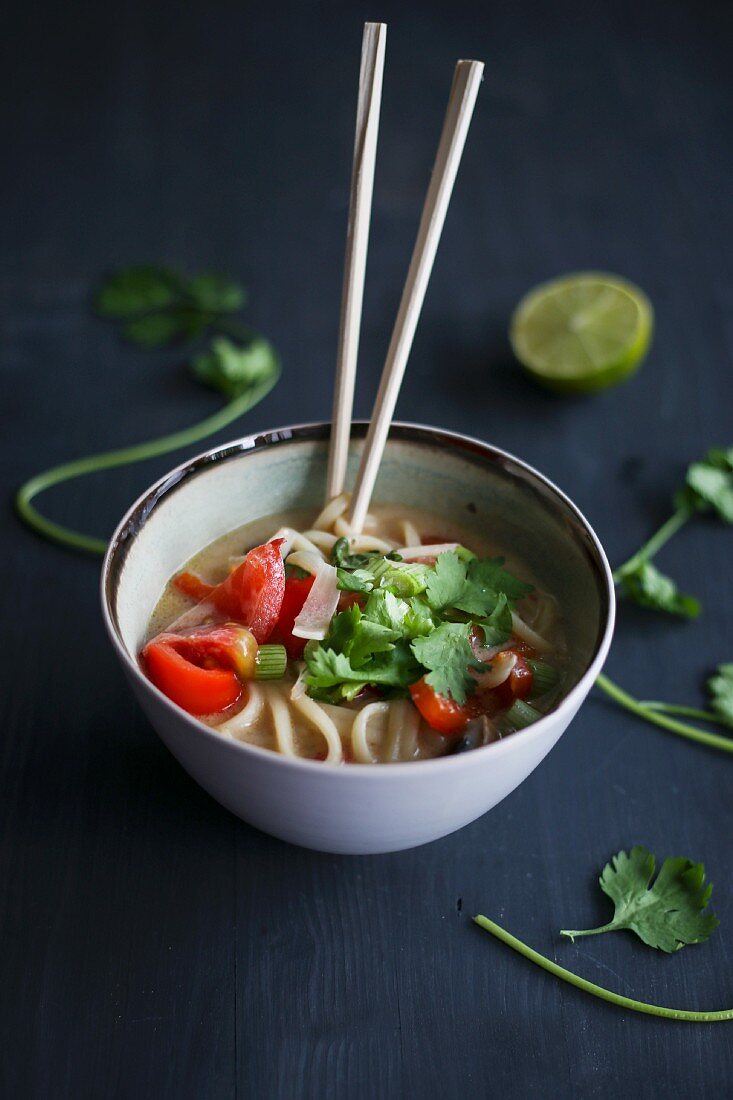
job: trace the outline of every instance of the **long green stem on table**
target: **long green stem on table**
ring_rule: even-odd
[[[596,685],[617,703],[646,721],[684,737],[710,747],[733,753],[733,737],[727,737],[705,731],[688,723],[681,722],[674,718],[663,713],[653,705],[649,706],[631,696],[601,673],[596,680]]]
[[[641,562],[653,558],[672,536],[678,532],[690,518],[692,514],[691,510],[686,506],[682,506],[676,511],[670,517],[648,541],[630,558],[613,572],[613,579],[618,584],[624,573],[631,570]]]
[[[49,520],[39,512],[32,502],[39,493],[64,482],[90,473],[131,464],[168,453],[200,441],[226,427],[253,407],[272,389],[279,377],[279,370],[230,401],[219,411],[192,426],[159,438],[120,449],[87,456],[52,468],[35,475],[21,486],[16,495],[17,511],[25,523],[42,536],[64,546],[94,554],[103,554],[108,546],[105,540],[78,532]]]
[[[714,712],[697,708],[682,705],[670,704],[659,701],[642,700],[640,703],[645,709],[658,712],[692,718],[711,723],[719,723],[719,718]]]
[[[545,957],[522,942],[485,916],[480,915],[473,918],[479,926],[534,963],[560,979],[596,997],[625,1009],[674,1020],[693,1022],[716,1022],[733,1020],[733,1009],[713,1011],[700,1011],[668,1008],[639,1001],[608,990],[575,974]]]

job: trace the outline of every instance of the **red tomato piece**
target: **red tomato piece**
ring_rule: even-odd
[[[231,573],[229,577],[212,591],[211,598],[219,610],[246,625],[260,644],[267,641],[279,617],[285,589],[285,575],[283,559],[279,548],[283,540],[277,539],[254,548],[246,556],[243,562]]]
[[[187,658],[178,648],[187,640],[173,635],[161,635],[146,646],[142,655],[150,679],[165,695],[189,713],[196,715],[211,714],[225,709],[235,703],[241,697],[242,687],[235,673],[228,669],[202,667]]]
[[[413,702],[424,719],[432,728],[444,734],[455,735],[461,732],[476,713],[475,703],[470,699],[464,704],[460,704],[446,696],[439,694],[422,678],[410,686],[410,692]]]
[[[296,637],[292,634],[295,621],[302,608],[315,580],[314,576],[299,577],[291,576],[286,579],[283,597],[276,629],[276,635],[285,647],[289,657],[294,660],[301,657],[307,640]]]
[[[511,707],[515,699],[525,699],[531,692],[533,684],[534,675],[524,656],[517,654],[517,660],[508,678],[501,684],[489,693],[498,705],[499,709]],[[511,651],[516,652],[513,647]]]
[[[199,602],[208,598],[214,590],[215,586],[203,581],[203,579],[190,572],[182,572],[173,579],[173,585],[185,595]]]
[[[365,595],[357,592],[342,591],[339,598],[338,610],[343,611],[356,604],[362,608],[366,601]]]

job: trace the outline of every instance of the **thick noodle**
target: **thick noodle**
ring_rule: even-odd
[[[455,745],[455,739],[428,727],[409,697],[390,699],[360,698],[343,706],[312,699],[307,693],[304,664],[291,662],[285,680],[247,684],[246,702],[237,713],[218,721],[217,715],[205,720],[224,737],[268,747],[288,757],[305,757],[336,765],[351,759],[362,764],[408,761],[445,754]],[[416,513],[414,519],[397,507],[386,507],[367,517],[366,531],[353,535],[345,517],[350,495],[345,493],[329,502],[310,528],[297,529],[285,515],[276,533],[268,538],[283,540],[280,549],[285,562],[317,577],[295,621],[294,637],[322,638],[343,595],[336,587],[336,570],[330,556],[339,537],[348,539],[350,553],[389,553],[395,549],[406,561],[434,558],[471,542],[471,536],[449,528],[444,538],[454,537],[462,541],[427,542],[420,531],[445,530],[441,522]],[[560,609],[554,596],[536,587],[512,613],[512,637],[502,644],[489,647],[474,642],[474,652],[485,667],[474,674],[479,692],[492,691],[506,682],[519,658],[507,648],[518,641],[527,643],[540,656],[552,652],[561,659],[567,651],[562,634]],[[186,630],[204,624],[221,622],[224,618],[211,603],[203,602],[180,614],[180,604],[174,604],[179,615],[167,629]],[[244,558],[231,556],[236,548],[252,544],[245,529],[225,537],[215,569],[239,564]],[[497,726],[484,716],[484,743],[499,737]],[[329,580],[328,592],[319,592],[318,585],[324,590],[326,576]],[[323,597],[324,611],[315,597]],[[306,622],[298,624],[307,609]]]

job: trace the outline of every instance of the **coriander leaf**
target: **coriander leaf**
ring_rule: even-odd
[[[467,695],[476,685],[468,669],[479,669],[483,667],[476,658],[470,643],[471,624],[445,622],[427,636],[416,638],[411,644],[412,651],[417,659],[429,672],[425,680],[438,694],[450,697],[460,704],[464,703]]]
[[[400,633],[384,625],[373,622],[363,616],[358,624],[348,648],[348,655],[353,666],[362,670],[364,665],[376,654],[388,652],[394,649],[394,644],[400,637]]]
[[[371,562],[382,559],[383,555],[374,552],[370,553],[362,553],[350,554],[349,538],[343,537],[336,541],[331,551],[331,562],[335,565],[347,569],[356,569],[363,568]]]
[[[370,595],[364,608],[364,617],[401,634],[403,630],[405,619],[410,609],[410,605],[405,601],[397,597],[387,589],[376,589]]]
[[[194,339],[202,332],[203,324],[197,315],[181,310],[168,309],[133,319],[122,328],[123,336],[131,342],[146,348],[156,348],[165,346],[177,341]]]
[[[711,912],[705,912],[712,890],[712,884],[705,885],[704,865],[682,857],[669,857],[664,861],[654,883],[655,856],[643,847],[634,847],[630,852],[620,851],[606,864],[599,880],[601,888],[615,902],[614,920],[599,928],[579,931],[561,931],[571,938],[619,929],[631,929],[649,946],[671,953],[688,944],[705,942],[720,922]]]
[[[368,593],[372,591],[373,587],[373,577],[363,570],[350,571],[343,568],[337,568],[337,585],[340,590],[362,593]]]
[[[396,688],[406,688],[420,676],[420,669],[416,664],[406,644],[399,642],[390,652],[379,655],[362,667],[355,669],[347,656],[326,648],[322,643],[308,643],[304,655],[307,670],[306,680],[310,693],[317,697],[334,700],[352,697],[367,684]],[[349,690],[359,684],[358,691]]]
[[[373,579],[374,587],[387,588],[400,597],[408,598],[424,591],[432,568],[420,563],[398,562],[385,557],[379,557],[364,566],[364,572],[368,573]],[[356,572],[361,574],[360,569]]]
[[[686,488],[692,495],[693,503],[702,510],[713,509],[724,522],[733,523],[733,448],[725,450],[711,450],[703,461],[691,464],[686,473]]]
[[[467,570],[467,565],[455,552],[449,551],[441,554],[437,557],[434,568],[428,577],[426,589],[428,602],[431,608],[437,611],[456,606],[462,595],[466,586]]]
[[[700,611],[700,605],[698,600],[691,596],[680,593],[674,581],[662,573],[649,561],[642,559],[634,563],[633,559],[628,567],[624,566],[614,575],[625,596],[639,605],[689,618],[696,618]]]
[[[163,267],[152,265],[142,265],[120,269],[107,277],[100,286],[94,298],[94,310],[102,317],[123,319],[158,310],[177,302],[180,295],[180,282],[175,273]]]
[[[360,668],[375,654],[389,651],[394,648],[393,643],[400,638],[400,631],[367,619],[359,606],[353,605],[335,616],[328,633],[323,643],[324,647],[346,655],[354,668]]]
[[[339,653],[347,653],[352,639],[361,617],[361,610],[356,604],[352,606],[334,616],[329,627],[328,633],[323,642],[324,647]]]
[[[235,313],[246,303],[246,292],[242,286],[219,274],[213,273],[201,273],[186,281],[185,288],[187,293],[193,300],[198,309],[211,312],[226,313]]]
[[[495,607],[488,618],[477,621],[477,625],[482,628],[484,635],[484,644],[489,647],[503,644],[511,635],[513,626],[511,608],[507,597],[504,593],[500,593]]]
[[[455,604],[457,608],[469,614],[483,617],[490,614],[496,606],[499,594],[503,594],[512,602],[520,599],[533,590],[533,586],[521,581],[503,568],[504,557],[474,559],[469,563],[466,584],[460,598]]]
[[[429,605],[419,596],[414,596],[409,599],[409,608],[404,621],[404,632],[407,637],[412,639],[430,634],[437,624],[434,619]]]
[[[733,727],[733,663],[719,665],[715,675],[708,680],[707,685],[711,698],[711,708],[720,721],[725,725]]]
[[[199,380],[223,393],[231,401],[253,386],[263,382],[278,370],[278,359],[272,345],[264,339],[257,337],[244,346],[238,346],[226,337],[218,337],[212,341],[210,351],[194,358],[192,365],[193,373]]]

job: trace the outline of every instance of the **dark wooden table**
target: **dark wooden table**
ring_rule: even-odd
[[[3,66],[2,473],[6,501],[1,587],[3,660],[0,826],[0,1093],[15,1098],[205,1098],[727,1095],[733,1088],[733,1025],[683,1025],[627,1014],[561,984],[479,931],[470,920],[480,910],[582,975],[633,996],[679,1007],[733,1005],[733,760],[643,725],[595,695],[543,766],[488,816],[440,843],[386,857],[336,858],[290,847],[246,827],[207,797],[167,754],[133,702],[103,634],[97,597],[98,562],[52,548],[21,528],[10,513],[10,493],[23,478],[54,462],[185,425],[217,407],[186,375],[179,353],[144,354],[123,346],[88,310],[90,287],[104,268],[149,259],[233,272],[251,288],[250,320],[281,349],[286,375],[277,390],[240,424],[242,431],[326,416],[330,407],[361,21],[382,16],[391,24],[356,411],[368,412],[397,304],[456,57],[484,57],[486,76],[398,411],[401,417],[472,432],[518,453],[556,480],[588,515],[616,563],[665,517],[685,464],[713,444],[731,444],[732,251],[730,26],[723,3],[445,3],[193,5],[132,2],[122,5],[14,5],[2,28],[9,57]],[[609,269],[639,282],[655,304],[658,329],[652,354],[636,380],[593,399],[556,399],[534,389],[511,361],[505,334],[509,312],[523,291],[546,276],[581,268]],[[706,604],[702,620],[691,626],[624,608],[607,670],[639,695],[695,702],[711,666],[732,657],[731,531],[701,520],[671,543],[662,564]],[[666,958],[624,933],[572,944],[559,940],[559,927],[600,923],[609,911],[594,878],[611,852],[635,844],[706,861],[722,926],[709,943]],[[79,483],[44,500],[48,512],[92,532],[107,533],[130,500],[174,462],[172,458]]]

